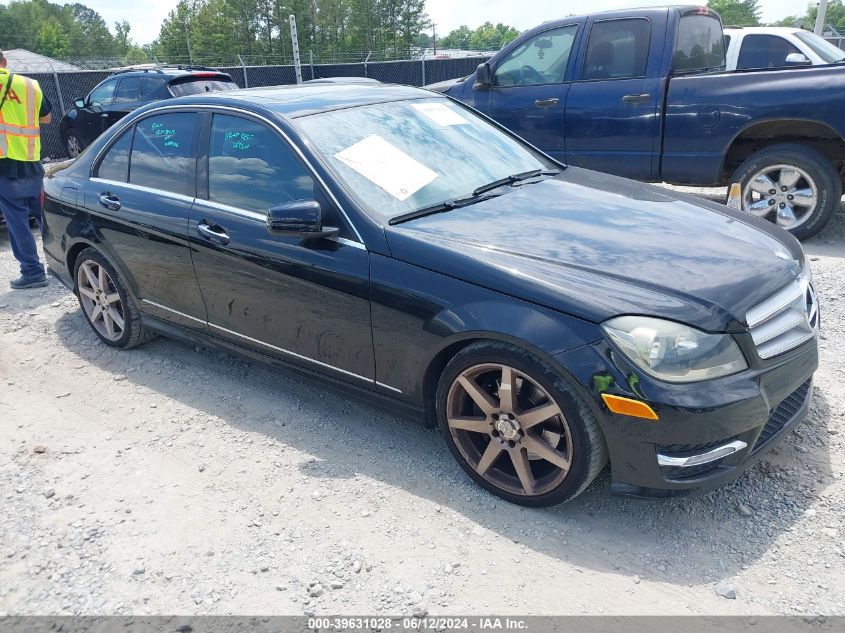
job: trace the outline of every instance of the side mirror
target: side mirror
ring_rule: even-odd
[[[322,226],[322,211],[319,203],[314,200],[297,200],[272,207],[268,212],[266,223],[268,231],[275,235],[290,237],[299,237],[305,239],[316,239],[336,236],[339,232],[339,228]]]
[[[785,66],[787,67],[808,66],[813,64],[804,54],[800,53],[792,53],[786,56],[785,62]]]
[[[80,109],[85,107],[85,103],[84,99],[80,98],[76,98],[73,103],[75,107],[80,108]]]
[[[473,90],[488,90],[492,85],[492,70],[490,65],[488,62],[484,62],[477,67],[476,76],[476,80],[473,86]]]

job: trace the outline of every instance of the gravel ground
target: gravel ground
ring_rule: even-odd
[[[421,428],[298,377],[212,351],[162,339],[125,353],[100,345],[83,320],[74,297],[55,280],[45,289],[11,293],[6,282],[18,272],[4,234],[0,241],[0,614],[414,614],[845,614],[845,404],[843,342],[845,319],[845,208],[819,237],[807,242],[822,308],[821,360],[810,417],[759,465],[730,485],[700,499],[649,503],[610,496],[607,471],[576,501],[552,509],[528,510],[500,501],[471,484],[451,458],[435,430]]]

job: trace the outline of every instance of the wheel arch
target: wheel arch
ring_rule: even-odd
[[[445,368],[452,359],[465,348],[476,343],[504,343],[531,353],[554,367],[569,378],[574,384],[579,384],[575,376],[559,363],[554,356],[528,341],[499,332],[493,331],[468,331],[457,334],[445,341],[429,361],[423,374],[422,394],[426,425],[436,426],[436,393],[439,382]]]
[[[732,175],[741,163],[758,151],[776,145],[789,144],[803,146],[818,151],[833,163],[840,175],[845,181],[845,141],[840,134],[826,123],[810,119],[773,119],[762,121],[756,121],[744,128],[731,140],[723,161],[720,177],[722,183],[727,184]]]
[[[102,255],[115,269],[125,282],[126,291],[131,294],[133,299],[138,301],[138,296],[135,287],[134,280],[131,276],[127,275],[126,271],[117,258],[112,256],[108,249],[103,248],[103,243],[93,241],[86,239],[79,239],[72,244],[67,249],[65,258],[68,272],[72,282],[74,290],[76,289],[75,266],[79,256],[86,248],[92,248]]]

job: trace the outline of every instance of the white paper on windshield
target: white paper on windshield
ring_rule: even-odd
[[[459,113],[445,106],[444,104],[435,102],[427,102],[429,103],[412,104],[413,107],[438,125],[445,127],[455,125],[462,125],[467,124],[470,122]]]
[[[371,135],[336,154],[335,157],[400,201],[404,201],[437,177],[436,173],[410,156],[377,135]]]

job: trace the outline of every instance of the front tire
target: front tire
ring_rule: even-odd
[[[80,253],[75,262],[74,269],[75,290],[83,313],[88,323],[100,339],[109,346],[124,349],[129,349],[145,342],[154,336],[141,324],[140,313],[133,298],[127,291],[116,270],[100,252],[92,248],[87,248]]]
[[[439,382],[436,398],[438,421],[444,440],[458,463],[479,485],[507,501],[526,506],[548,506],[569,500],[582,493],[607,463],[607,448],[595,417],[572,383],[556,369],[527,351],[500,342],[479,342],[470,345],[457,354],[446,366]]]
[[[799,240],[807,239],[822,230],[841,203],[842,191],[842,180],[836,168],[829,159],[814,149],[794,144],[782,144],[772,146],[755,153],[740,165],[735,172],[731,181],[740,183],[742,194],[742,207],[744,211],[768,220],[789,231]]]

